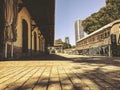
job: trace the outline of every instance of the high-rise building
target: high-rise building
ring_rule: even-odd
[[[65,37],[65,43],[69,44],[69,37]]]
[[[84,37],[84,33],[82,24],[82,20],[77,20],[75,23],[75,37],[76,41],[77,41]]]

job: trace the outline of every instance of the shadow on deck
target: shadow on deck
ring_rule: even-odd
[[[0,61],[34,61],[32,60],[36,61],[40,61],[44,60],[45,62],[45,60],[54,61],[60,61],[58,60],[62,61],[62,60],[66,61],[70,61],[71,59],[66,58],[55,54],[36,54],[38,55],[34,55],[26,57],[21,57],[17,59],[13,59],[13,58],[6,59],[4,58],[3,60],[3,57]]]
[[[65,90],[66,86],[70,86],[71,88],[68,90],[85,90],[85,88],[89,88],[86,90],[119,90],[120,86],[120,68],[119,70],[120,64],[120,60],[119,58],[101,57],[86,57],[72,58],[68,58],[70,59],[63,57],[65,56],[54,55],[56,54],[45,55],[46,54],[42,55],[36,55],[34,56],[21,58],[20,61],[34,61],[32,60],[39,61],[47,60],[52,61],[73,61],[69,63],[64,64],[66,65],[61,64],[57,66],[56,67],[58,68],[56,68],[57,72],[53,74],[56,74],[59,79],[56,82],[56,79],[52,81],[51,82],[52,75],[52,71],[54,70],[55,66],[46,65],[45,67],[50,67],[52,68],[47,73],[50,75],[48,76],[44,76],[46,72],[44,69],[39,77],[37,77],[29,76],[31,77],[26,80],[28,81],[22,82],[23,83],[20,87],[18,82],[12,90],[24,90],[31,89],[31,85],[32,87],[33,85],[32,90],[34,90],[35,87],[39,87],[46,88],[46,90],[50,87],[51,84],[56,85],[60,84],[60,90]],[[9,84],[10,88],[13,84],[14,87],[14,83]],[[31,79],[30,82],[28,80]],[[29,82],[26,84],[24,83]],[[69,80],[69,84],[68,82]],[[18,87],[17,85],[18,83]],[[34,76],[34,73],[33,74]]]

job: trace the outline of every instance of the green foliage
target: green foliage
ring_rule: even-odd
[[[106,0],[106,6],[101,8],[97,13],[94,13],[90,16],[84,20],[83,21],[82,26],[83,24],[84,30],[85,32],[89,34],[90,33],[98,29],[111,22],[120,18],[120,0]]]
[[[71,45],[67,43],[64,42],[63,45],[63,49],[71,48]]]
[[[106,4],[108,5],[109,4],[119,4],[120,2],[120,0],[106,0]]]

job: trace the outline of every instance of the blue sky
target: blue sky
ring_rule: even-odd
[[[83,20],[89,16],[93,13],[97,12],[97,10],[98,12],[100,8],[106,5],[105,0],[56,0],[55,13],[55,40],[60,38],[64,41],[67,36],[70,38],[70,44],[75,45],[75,31],[74,27],[75,21],[79,19]]]

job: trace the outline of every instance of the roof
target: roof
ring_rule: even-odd
[[[22,0],[24,4],[24,6],[26,6],[32,17],[32,19],[34,19],[37,24],[42,27],[46,25],[51,25],[49,24],[54,25],[54,16],[55,4],[55,0]]]
[[[23,5],[27,8],[31,16],[31,17],[35,22],[37,26],[38,26],[41,31],[41,32],[44,36],[46,40],[46,45],[50,44],[50,45],[54,44],[54,27],[55,11],[55,0],[21,0],[23,1]]]
[[[83,38],[77,41],[78,42],[83,40],[99,32],[104,30],[105,29],[109,27],[111,27],[115,24],[120,22],[120,20],[115,20],[117,21],[114,21],[108,24],[97,30]]]

